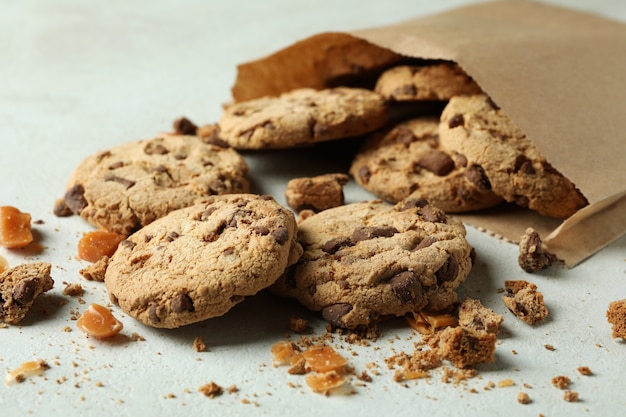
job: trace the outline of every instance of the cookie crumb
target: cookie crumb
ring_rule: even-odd
[[[571,380],[566,376],[561,375],[553,377],[551,381],[554,386],[560,389],[564,389],[568,388],[571,382]]]
[[[544,345],[545,349],[546,349],[550,351],[554,351],[556,350],[554,346],[550,344],[546,344]]]
[[[505,285],[506,293],[502,296],[502,300],[505,305],[514,315],[530,325],[536,324],[546,318],[548,314],[548,310],[544,302],[543,294],[537,290],[537,285],[523,280],[506,280]]]
[[[491,309],[484,307],[479,300],[467,297],[459,307],[458,315],[459,325],[466,328],[470,328],[476,330],[483,330],[489,333],[496,334],[499,332],[500,326],[503,321],[503,317]]]
[[[146,339],[142,336],[135,332],[133,332],[130,337],[131,341],[135,342],[138,341],[145,341]]]
[[[207,350],[207,346],[202,336],[199,336],[194,339],[193,343],[193,347],[196,352],[203,352]]]
[[[497,387],[500,388],[506,387],[510,387],[515,385],[515,382],[511,379],[506,379],[502,380],[497,383]]]
[[[566,391],[563,396],[563,399],[568,402],[578,402],[579,400],[579,396],[578,392],[574,391]]]
[[[497,340],[496,336],[485,331],[478,331],[461,327],[447,327],[438,333],[434,341],[438,354],[441,358],[450,362],[457,368],[464,368],[473,365],[483,363],[490,363],[494,361],[495,350]]]
[[[610,302],[606,315],[608,321],[612,326],[612,338],[621,338],[626,339],[626,299]]]
[[[80,275],[87,280],[92,281],[100,282],[104,282],[105,273],[108,266],[109,260],[110,260],[108,256],[104,256],[95,262],[87,266],[79,271]]]
[[[68,283],[65,287],[62,294],[74,297],[79,297],[83,295],[84,294],[84,290],[81,284],[77,283]]]
[[[582,366],[577,368],[577,371],[582,375],[588,376],[592,375],[592,372],[590,368],[586,366]]]
[[[183,116],[178,118],[174,121],[172,126],[174,131],[174,134],[179,135],[196,135],[196,133],[198,128],[192,121],[187,118]]]
[[[530,396],[525,392],[519,392],[517,396],[517,401],[521,404],[529,404],[531,401]]]
[[[305,333],[309,331],[309,325],[308,320],[305,319],[294,315],[293,314],[290,318],[290,329],[294,332],[300,334]]]
[[[223,388],[214,382],[212,381],[202,386],[197,390],[200,392],[204,395],[212,399],[223,394]]]
[[[520,241],[519,250],[518,263],[523,270],[529,273],[533,273],[549,267],[555,262],[556,257],[552,254],[545,250],[539,235],[534,229],[529,227],[526,230]]]

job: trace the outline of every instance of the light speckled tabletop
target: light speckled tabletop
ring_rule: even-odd
[[[229,101],[237,64],[259,58],[317,32],[372,27],[444,10],[468,1],[391,0],[380,2],[318,0],[304,3],[283,0],[210,2],[197,0],[88,2],[75,0],[43,1],[3,1],[0,5],[0,102],[0,205],[14,205],[42,222],[34,226],[37,240],[46,248],[37,254],[0,248],[0,253],[11,265],[38,260],[52,263],[55,288],[40,299],[23,324],[0,329],[0,368],[6,372],[29,360],[44,359],[52,366],[42,376],[27,379],[24,383],[0,388],[0,407],[5,415],[212,415],[325,415],[357,412],[361,415],[442,415],[493,416],[506,414],[535,416],[618,415],[626,404],[623,374],[626,346],[613,338],[604,314],[609,302],[626,297],[626,240],[625,236],[572,270],[554,268],[529,277],[517,266],[517,247],[468,227],[468,238],[479,254],[477,264],[458,294],[477,298],[506,317],[494,364],[478,366],[480,376],[459,384],[443,383],[436,371],[431,378],[397,383],[383,360],[400,351],[411,352],[418,337],[400,319],[380,325],[384,336],[369,346],[345,345],[337,335],[334,344],[358,371],[376,372],[371,383],[356,387],[356,395],[324,397],[310,392],[302,378],[272,364],[271,345],[285,339],[291,314],[309,315],[318,335],[324,333],[324,323],[295,303],[263,293],[244,302],[223,317],[175,330],[159,330],[142,326],[113,306],[113,311],[124,323],[123,337],[107,342],[88,338],[78,330],[72,317],[92,302],[109,303],[103,284],[85,281],[77,272],[87,264],[75,258],[77,241],[90,227],[77,217],[59,219],[52,214],[53,200],[62,195],[68,175],[85,156],[119,143],[150,137],[170,129],[172,121],[181,114],[201,123],[218,120],[222,103]],[[287,179],[346,168],[340,155],[287,151],[276,154],[246,154],[258,193],[272,193],[281,204]],[[506,279],[529,279],[536,283],[545,296],[551,314],[545,322],[531,328],[507,312],[497,291]],[[626,3],[619,1],[562,1],[552,3],[572,6],[626,21]],[[563,401],[563,392],[550,383],[553,376],[568,375],[581,400],[575,404]],[[210,400],[197,389],[212,380],[224,387],[236,385],[239,390]],[[77,298],[62,295],[64,283],[79,282],[85,287],[84,305]],[[346,187],[347,202],[372,198],[353,183]],[[209,350],[196,353],[191,345],[196,336],[203,336]],[[487,384],[510,379],[514,386],[485,390]],[[526,391],[533,401],[526,406],[516,402],[518,392]],[[581,366],[591,367],[593,375],[584,377],[575,370]],[[130,341],[133,332],[146,340]]]

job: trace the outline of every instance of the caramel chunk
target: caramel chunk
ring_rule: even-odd
[[[94,303],[90,305],[77,321],[77,327],[86,334],[99,339],[109,338],[119,333],[123,329],[123,324],[113,316],[110,310],[103,306]]]
[[[95,230],[84,235],[78,242],[78,258],[91,262],[95,262],[106,256],[110,258],[117,249],[118,246],[127,236],[117,233],[103,230]]]
[[[33,236],[31,230],[31,216],[27,213],[23,213],[17,208],[10,206],[0,206],[0,246],[7,248],[22,248],[33,242]]]

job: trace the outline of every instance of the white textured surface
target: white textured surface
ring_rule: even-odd
[[[481,376],[459,386],[442,383],[435,372],[433,379],[397,384],[383,359],[403,350],[409,353],[416,338],[400,319],[381,326],[385,336],[369,347],[348,347],[359,355],[348,357],[359,372],[370,362],[378,363],[379,374],[353,396],[327,398],[311,393],[301,377],[288,375],[285,368],[272,368],[270,346],[285,337],[292,312],[305,313],[297,304],[264,294],[248,300],[223,317],[169,332],[141,326],[115,308],[116,315],[125,323],[124,336],[137,332],[147,340],[135,343],[119,337],[115,343],[87,339],[75,326],[70,313],[86,309],[74,298],[61,295],[65,282],[80,282],[86,288],[86,302],[108,303],[103,285],[82,280],[77,271],[86,265],[75,258],[77,240],[89,227],[77,217],[58,219],[51,212],[54,200],[62,194],[68,176],[83,157],[122,142],[145,138],[169,129],[173,119],[183,114],[200,123],[217,120],[235,77],[236,64],[265,55],[312,34],[327,30],[347,30],[386,24],[466,3],[462,1],[389,0],[380,2],[324,0],[299,4],[293,1],[120,1],[0,1],[0,205],[14,205],[45,223],[35,226],[38,240],[47,248],[39,255],[0,249],[11,265],[36,260],[52,262],[56,288],[43,297],[22,325],[0,329],[0,370],[12,370],[27,360],[46,359],[52,369],[19,385],[0,387],[0,405],[3,415],[227,415],[327,415],[358,411],[360,415],[533,415],[619,415],[626,405],[622,370],[626,354],[625,343],[611,339],[605,313],[608,302],[626,297],[626,237],[572,270],[554,269],[529,277],[516,264],[517,247],[470,229],[467,237],[476,248],[480,259],[460,294],[479,298],[487,305],[506,316],[495,364],[479,367]],[[246,154],[258,192],[273,193],[281,203],[286,179],[341,168],[341,160],[325,153]],[[544,324],[531,328],[508,314],[497,291],[506,279],[530,279],[544,294],[551,314]],[[620,0],[558,2],[626,21],[626,4]],[[582,401],[568,404],[549,380],[556,375],[567,375]],[[225,387],[236,385],[240,391],[210,400],[196,390],[211,380]],[[197,354],[191,346],[195,336],[204,336],[210,350]],[[348,202],[368,198],[367,194],[352,185],[347,190]],[[516,385],[484,391],[485,384],[511,378]],[[518,392],[528,391],[533,403],[521,406],[515,399]],[[575,368],[589,365],[595,375],[582,377]],[[557,350],[549,351],[543,345],[552,344]],[[291,389],[289,382],[303,386]]]

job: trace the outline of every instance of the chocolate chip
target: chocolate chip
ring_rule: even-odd
[[[424,199],[410,198],[406,198],[397,204],[394,208],[398,211],[403,211],[412,209],[425,207],[428,203],[428,201]]]
[[[66,217],[70,216],[75,213],[73,213],[73,212],[67,204],[64,198],[60,198],[55,201],[53,209],[53,214],[58,217]]]
[[[174,157],[176,160],[183,160],[187,158],[187,155],[186,154],[182,154],[178,153],[180,154],[175,154]]]
[[[404,304],[415,303],[422,300],[423,296],[423,289],[420,281],[415,273],[411,271],[404,271],[392,277],[390,283],[393,291],[397,298]]]
[[[170,152],[169,151],[169,150],[162,145],[163,144],[153,142],[149,142],[144,148],[144,152],[149,155],[154,155],[152,154],[160,155],[164,155]]]
[[[272,232],[272,235],[278,244],[281,245],[285,244],[289,239],[289,232],[287,228],[283,226],[279,226],[276,230]]]
[[[201,213],[200,218],[201,221],[205,221],[209,219],[211,216],[217,209],[216,207],[209,207],[209,208]]]
[[[186,294],[180,294],[173,298],[170,303],[171,309],[174,313],[194,312],[193,300]]]
[[[211,190],[212,194],[219,194],[223,193],[226,189],[226,184],[222,181],[218,179],[213,181],[212,181],[209,186],[210,190]]]
[[[452,171],[455,166],[454,162],[450,156],[446,153],[438,150],[432,150],[426,155],[421,158],[417,161],[417,165],[424,168],[438,176],[442,176],[446,175]]]
[[[437,283],[440,285],[445,282],[451,281],[455,279],[458,273],[459,269],[458,261],[453,257],[449,256],[445,263],[436,271],[435,275],[437,278]]]
[[[120,168],[124,166],[124,162],[122,161],[118,161],[114,163],[110,165],[109,165],[108,169],[110,170],[114,170]]]
[[[132,241],[128,240],[124,240],[119,243],[119,246],[125,247],[132,250],[136,245],[136,243]],[[144,241],[145,239],[147,243],[150,240],[146,240],[150,236],[145,236]]]
[[[270,230],[265,226],[257,226],[252,228],[253,231],[263,236],[269,234]]]
[[[437,242],[439,242],[437,238],[433,236],[427,236],[419,242],[413,250],[414,251],[415,251],[428,247]]]
[[[322,246],[322,251],[329,254],[333,254],[342,249],[340,248],[353,246],[352,240],[348,237],[341,237],[337,238],[333,238],[326,242]]]
[[[451,129],[455,128],[459,126],[463,126],[464,124],[464,118],[462,114],[455,114],[449,121],[447,126]]]
[[[33,301],[37,287],[37,282],[33,279],[27,279],[19,282],[14,288],[12,292],[12,297],[15,303],[21,306],[23,306]]]
[[[122,185],[127,189],[128,189],[132,187],[137,183],[135,181],[126,179],[125,178],[113,175],[108,175],[103,179],[106,181],[111,181],[116,182]]]
[[[364,184],[368,183],[371,177],[371,173],[368,167],[366,166],[362,166],[358,171],[358,175],[361,180]]]
[[[347,303],[338,303],[333,305],[327,306],[322,309],[322,316],[326,321],[332,325],[339,327],[346,327],[342,320],[343,316],[349,313],[353,308],[353,306]]]
[[[83,186],[81,184],[77,184],[66,191],[64,196],[65,202],[70,209],[73,213],[79,215],[82,211],[88,204],[84,196],[85,191]]]
[[[516,159],[514,167],[515,167],[515,172],[520,172],[524,174],[530,175],[534,175],[536,172],[533,166],[532,161],[523,155],[517,155]]]
[[[351,240],[356,243],[360,241],[367,240],[379,237],[390,237],[399,232],[395,227],[362,227],[355,230],[352,235]]]
[[[491,190],[492,186],[482,167],[483,166],[473,164],[466,169],[465,175],[468,180],[479,188],[485,190]]]
[[[421,208],[420,213],[423,219],[430,222],[445,223],[447,219],[445,212],[429,204]]]
[[[148,309],[148,316],[150,321],[155,324],[160,322],[160,318],[158,314],[159,309],[157,304],[150,304],[149,308]]]
[[[171,242],[173,241],[180,236],[177,232],[173,231],[166,236],[165,240],[169,242]]]
[[[196,135],[198,127],[191,121],[185,117],[180,117],[173,122],[174,133],[180,135]]]

